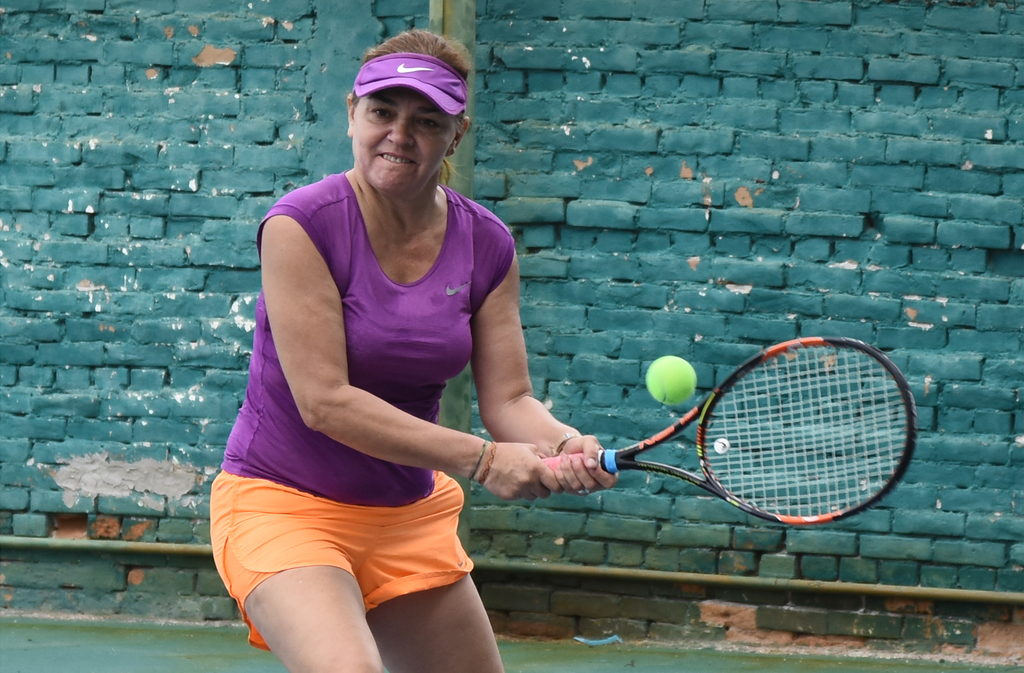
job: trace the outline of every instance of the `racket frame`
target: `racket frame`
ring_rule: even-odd
[[[607,472],[614,473],[624,470],[639,470],[682,479],[726,501],[744,512],[765,520],[792,525],[813,525],[837,521],[865,510],[876,504],[892,490],[905,473],[916,446],[916,403],[907,381],[896,365],[880,350],[859,340],[845,337],[805,337],[782,342],[764,349],[745,361],[689,411],[672,424],[654,435],[618,450],[602,450],[599,462]],[[707,425],[715,406],[730,389],[749,372],[766,361],[798,348],[828,346],[857,349],[867,354],[884,367],[897,385],[905,410],[906,434],[905,446],[896,468],[883,486],[869,498],[847,509],[810,516],[788,515],[766,511],[740,499],[723,486],[715,476],[709,461],[706,443]],[[695,443],[702,476],[681,468],[658,462],[634,458],[638,454],[670,441],[696,420],[698,424]]]

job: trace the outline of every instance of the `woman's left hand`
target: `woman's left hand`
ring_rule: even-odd
[[[599,453],[602,448],[596,437],[591,435],[570,438],[565,442],[559,455],[545,460],[565,492],[581,495],[587,495],[595,491],[615,487],[619,475],[607,473],[599,464]]]

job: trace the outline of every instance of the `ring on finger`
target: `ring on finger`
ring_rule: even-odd
[[[590,489],[584,487],[580,489],[576,492],[580,495],[587,495],[591,493]]]

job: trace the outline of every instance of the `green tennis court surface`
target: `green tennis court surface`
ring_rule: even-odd
[[[160,673],[284,673],[284,669],[271,654],[248,647],[242,627],[139,623],[122,621],[66,620],[0,616],[0,670],[4,673]],[[1024,667],[989,666],[931,660],[917,661],[763,654],[643,647],[621,644],[591,646],[577,642],[501,641],[500,646],[507,673],[565,673],[581,671],[588,673],[668,673],[747,673],[929,673],[938,672],[965,673],[1024,672]]]

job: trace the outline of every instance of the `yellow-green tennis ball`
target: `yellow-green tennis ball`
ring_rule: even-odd
[[[658,401],[667,405],[676,405],[688,399],[694,394],[697,384],[696,372],[688,362],[680,357],[668,355],[656,359],[647,370],[645,381],[650,394]]]

